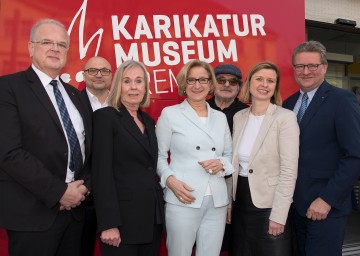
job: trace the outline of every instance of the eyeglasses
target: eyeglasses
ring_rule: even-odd
[[[324,65],[322,63],[320,64],[306,64],[308,65],[301,64],[297,64],[293,65],[295,70],[298,72],[300,72],[304,71],[305,67],[307,67],[309,71],[316,71],[320,65]]]
[[[52,48],[55,44],[58,48],[59,49],[64,51],[68,49],[68,44],[64,42],[56,42],[48,40],[43,40],[39,41],[31,41],[31,43],[34,43],[39,44],[44,47],[48,48]]]
[[[83,71],[87,72],[90,75],[95,76],[97,75],[99,71],[102,76],[109,76],[111,74],[111,70],[106,68],[99,69],[95,68],[89,68]]]
[[[225,85],[227,81],[228,83],[229,81],[229,85],[233,86],[237,86],[238,84],[238,80],[234,79],[230,79],[220,78],[218,80],[217,78],[217,83],[223,85]]]
[[[209,78],[201,78],[197,79],[193,78],[190,78],[186,79],[187,84],[192,85],[196,83],[197,82],[199,82],[199,84],[208,84],[210,80]]]

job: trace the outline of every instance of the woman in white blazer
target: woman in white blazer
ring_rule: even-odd
[[[296,181],[299,145],[299,129],[296,118],[293,112],[280,107],[281,99],[279,88],[280,82],[280,74],[277,66],[269,62],[262,62],[257,64],[250,70],[241,94],[242,102],[251,102],[251,107],[239,112],[234,116],[233,146],[233,158],[232,163],[235,170],[232,176],[233,186],[231,194],[233,200],[232,223],[232,231],[229,256],[249,256],[253,255],[260,256],[286,256],[291,255],[291,230],[287,220],[289,209],[291,204]]]
[[[224,176],[229,175],[234,171],[231,164],[232,150],[232,144],[230,132],[225,115],[219,111],[212,109],[206,101],[206,97],[214,91],[215,85],[215,76],[209,64],[198,60],[194,60],[187,63],[181,70],[177,78],[179,94],[187,98],[180,104],[164,108],[158,121],[156,128],[159,150],[158,166],[157,170],[161,180],[161,184],[164,188],[166,205],[165,212],[167,235],[167,247],[169,256],[190,256],[195,242],[196,242],[196,256],[218,256],[220,252],[226,219],[228,200],[227,188]],[[168,152],[170,152],[170,160],[168,163]]]

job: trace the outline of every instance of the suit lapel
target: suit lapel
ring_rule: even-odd
[[[93,111],[89,97],[87,93],[86,88],[80,92],[81,94],[81,95],[85,101],[88,108],[89,108],[90,112],[94,112]]]
[[[319,87],[309,105],[305,112],[305,113],[299,125],[300,129],[304,129],[319,109],[320,106],[324,101],[327,95],[326,95],[329,89],[329,88],[326,82],[324,80],[324,83]]]
[[[149,140],[149,144],[143,143],[143,144],[145,148],[150,154],[153,158],[156,163],[157,161],[157,157],[158,147],[157,140],[155,132],[155,128],[153,120],[144,116],[142,110],[140,113],[143,117],[145,128],[147,129],[147,133]]]
[[[251,152],[250,157],[249,165],[251,165],[251,164],[260,148],[274,120],[274,114],[276,110],[276,105],[270,104],[267,110],[263,121],[260,128],[259,132],[257,136]]]
[[[212,135],[210,131],[212,126],[215,122],[216,121],[216,117],[213,112],[214,111],[207,102],[208,115],[207,122],[204,124],[196,113],[195,111],[185,99],[180,105],[181,109],[183,110],[183,114],[187,119],[204,132],[211,137],[212,137]]]
[[[234,132],[233,136],[235,144],[234,142],[233,145],[233,152],[237,152],[244,131],[248,121],[248,119],[250,112],[250,108],[247,108],[247,109],[240,112],[238,112],[240,116],[239,115],[239,119],[234,120],[238,126]],[[237,159],[237,155],[233,156]],[[237,163],[235,164],[238,164],[238,160],[236,161]]]
[[[293,111],[293,110],[300,95],[300,91],[298,91],[298,92],[294,94],[284,102],[284,106],[283,107]]]
[[[150,145],[144,140],[143,135],[130,114],[124,106],[120,107],[120,112],[118,112],[118,114],[122,119],[124,126],[124,128],[128,131],[131,136],[133,136],[136,141],[149,153],[152,158],[154,158],[153,152],[150,148]],[[144,124],[147,129],[150,126],[149,121],[146,121],[146,118],[144,118]],[[154,144],[153,140],[155,138],[151,138],[150,129],[148,133],[149,139],[150,142],[151,140],[153,145]]]
[[[26,72],[28,81],[30,82],[30,86],[34,93],[51,117],[63,134],[65,135],[61,125],[60,120],[54,107],[45,89],[40,80],[37,76],[34,70],[30,67]]]

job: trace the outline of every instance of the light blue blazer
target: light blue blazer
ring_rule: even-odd
[[[225,178],[218,174],[212,175],[206,172],[198,162],[216,158],[222,158],[224,165],[225,175],[233,174],[233,168],[231,164],[232,150],[232,141],[230,132],[225,115],[221,112],[213,109],[207,103],[208,115],[206,123],[202,122],[196,113],[186,100],[180,104],[164,108],[157,123],[156,130],[159,150],[157,172],[161,179],[161,185],[165,188],[164,195],[165,202],[173,204],[200,209],[208,183],[211,189],[215,207],[220,207],[225,206],[229,203]],[[166,185],[166,180],[171,175],[184,182],[193,189],[192,193],[196,199],[192,204],[183,204]],[[168,153],[170,150],[170,163],[168,163]]]

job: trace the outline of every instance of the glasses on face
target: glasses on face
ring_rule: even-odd
[[[218,84],[225,85],[227,81],[228,83],[229,81],[229,85],[233,86],[237,86],[238,84],[238,80],[234,79],[228,79],[222,78],[218,78],[217,81]]]
[[[305,67],[307,67],[309,71],[316,71],[320,65],[322,65],[322,63],[320,64],[306,64],[308,65],[301,64],[297,64],[293,65],[295,70],[295,71],[300,72],[304,71]]]
[[[199,84],[208,84],[210,80],[209,78],[201,78],[197,79],[193,78],[190,78],[186,79],[187,84],[192,85],[193,85],[197,82],[199,82]]]
[[[51,48],[56,45],[58,48],[59,49],[63,51],[67,50],[69,46],[68,45],[67,43],[63,42],[56,42],[48,40],[43,40],[39,41],[31,41],[31,43],[39,44],[43,47],[47,48]]]
[[[87,72],[90,75],[95,76],[97,75],[99,71],[102,76],[109,76],[111,74],[111,70],[106,68],[99,69],[95,68],[89,68],[83,71]]]

